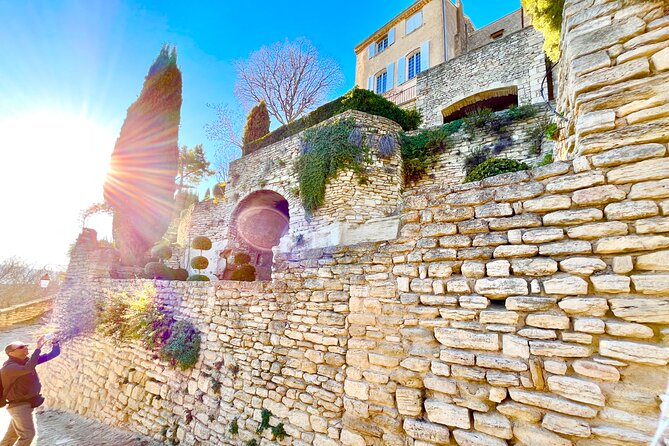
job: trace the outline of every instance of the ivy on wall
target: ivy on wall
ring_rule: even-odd
[[[326,126],[311,128],[305,131],[302,142],[303,150],[295,165],[299,183],[300,195],[305,210],[310,214],[323,204],[326,184],[342,170],[351,170],[358,176],[360,183],[366,183],[364,165],[370,162],[369,150],[360,138],[355,138],[355,121],[351,119],[343,119]]]

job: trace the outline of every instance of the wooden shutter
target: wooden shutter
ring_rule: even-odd
[[[421,71],[425,71],[430,68],[429,57],[429,41],[426,41],[421,44]]]
[[[390,29],[388,33],[388,44],[389,46],[393,44],[395,40],[395,29],[394,27]]]
[[[385,90],[390,90],[395,87],[394,86],[394,66],[395,64],[391,62],[388,66],[387,69],[387,81],[386,86],[387,84],[387,89]]]
[[[368,79],[368,90],[374,91],[374,76],[369,76]]]
[[[371,43],[368,49],[369,55],[370,60],[373,56],[374,57],[376,50],[376,45],[375,43]]]
[[[397,85],[402,85],[405,81],[405,68],[406,58],[404,57],[400,57],[397,62]]]

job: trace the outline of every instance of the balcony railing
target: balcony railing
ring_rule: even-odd
[[[399,106],[400,106],[414,100],[416,97],[416,85],[414,82],[411,86],[399,87],[389,91],[383,94],[385,98]]]

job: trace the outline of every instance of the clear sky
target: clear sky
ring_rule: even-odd
[[[179,66],[183,75],[183,98],[179,144],[191,146],[202,143],[208,153],[213,153],[216,144],[207,140],[204,126],[215,118],[207,103],[235,104],[233,62],[266,44],[298,37],[307,37],[322,54],[335,59],[341,67],[346,82],[331,97],[336,97],[353,87],[355,64],[354,46],[413,2],[380,0],[323,2],[315,1],[202,1],[26,0],[0,0],[0,149],[3,169],[0,173],[0,260],[15,254],[39,266],[67,263],[66,250],[80,231],[79,212],[91,204],[102,201],[102,185],[112,149],[129,105],[137,98],[149,67],[165,42],[177,46]],[[480,27],[520,7],[520,0],[464,0],[466,14]]]

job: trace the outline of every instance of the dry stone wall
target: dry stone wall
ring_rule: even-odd
[[[45,298],[37,299],[27,302],[9,307],[0,309],[0,327],[8,327],[12,325],[18,324],[32,320],[42,315],[53,307],[54,296],[50,296]]]

